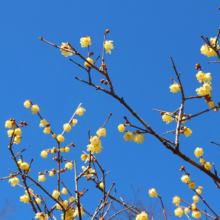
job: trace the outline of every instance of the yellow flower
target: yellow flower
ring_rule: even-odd
[[[31,101],[30,100],[26,100],[24,103],[24,107],[25,107],[29,109],[31,105]]]
[[[81,160],[84,161],[87,159],[87,155],[86,154],[82,154],[81,156]]]
[[[190,182],[190,178],[189,175],[183,175],[181,179],[181,181],[187,184]]]
[[[29,188],[29,190],[28,190],[30,194],[31,197],[34,197],[34,191],[33,190]],[[28,193],[26,189],[25,191],[25,195],[29,196],[28,195]]]
[[[141,213],[137,215],[135,220],[148,220],[148,214],[143,211]]]
[[[64,142],[65,138],[64,140],[63,134],[62,136],[61,134],[57,136],[57,141],[62,142]]]
[[[15,136],[14,141],[13,143],[18,144],[20,143],[21,136],[17,135],[19,136]]]
[[[174,120],[172,117],[173,116],[169,113],[167,111],[164,115],[163,113],[162,120],[166,122],[166,124],[168,124]]]
[[[179,208],[176,208],[174,212],[175,214],[175,216],[182,217],[182,216],[184,213],[183,209],[181,207],[177,207]]]
[[[82,48],[85,47],[87,47],[92,44],[91,41],[91,37],[84,36],[86,37],[82,37],[80,40],[80,43]]]
[[[190,213],[190,209],[189,208],[185,208],[184,211],[187,215],[188,214]]]
[[[192,198],[194,202],[194,203],[198,203],[200,199],[199,198],[197,195],[193,196]]]
[[[5,123],[5,127],[7,128],[11,128],[13,124],[13,122],[9,120],[8,119]]]
[[[77,108],[76,113],[77,115],[82,116],[84,113],[85,112],[87,111],[82,107],[78,107],[80,108]]]
[[[63,148],[66,150],[64,151],[68,153],[70,150],[70,148],[68,147]]]
[[[51,130],[51,128],[49,127],[45,127],[43,133],[46,134],[50,134]]]
[[[173,199],[172,204],[173,202],[176,206],[180,206],[179,205],[181,201],[181,198],[178,196],[177,196],[173,197]]]
[[[35,219],[44,220],[48,220],[48,214],[45,214],[42,212],[38,213],[36,213]]]
[[[126,131],[124,136],[123,137],[125,141],[129,141],[127,140],[132,141],[134,138],[133,132],[127,131]]]
[[[201,82],[205,82],[206,81],[205,76],[205,74],[201,71],[199,71],[196,75],[197,80],[201,83]]]
[[[181,91],[180,87],[178,83],[175,83],[169,86],[170,90],[170,92],[174,93],[178,93],[176,92]]]
[[[72,197],[69,197],[69,201],[70,203],[74,201],[75,200],[74,196],[70,196]]]
[[[41,153],[41,157],[46,158],[47,158],[48,154],[46,150],[43,150]]]
[[[53,198],[58,199],[60,195],[60,192],[58,190],[54,190],[52,196]]]
[[[73,166],[74,165],[70,162],[68,162],[65,164],[65,168],[72,170]]]
[[[39,106],[37,105],[32,105],[31,110],[33,115],[34,114],[35,114],[39,112],[40,110]]]
[[[201,189],[197,188],[199,189],[196,189],[196,191],[200,196],[202,192]]]
[[[67,123],[63,125],[63,129],[67,132],[70,132],[71,128],[70,124]]]
[[[38,178],[38,182],[45,182],[46,178],[45,175],[39,175]]]
[[[68,209],[65,213],[65,219],[68,220],[74,220],[74,219],[73,216],[74,218],[73,211],[72,209]],[[64,214],[61,214],[61,219],[64,220]]]
[[[20,128],[16,128],[14,131],[14,134],[17,135],[21,135],[22,133],[21,129]]]
[[[52,136],[54,138],[56,138],[56,134],[53,133]]]
[[[194,153],[197,158],[202,156],[203,154],[203,148],[201,148],[197,147],[194,152]]]
[[[206,162],[204,165],[204,168],[208,170],[211,170],[212,168],[212,164],[211,166],[210,162]]]
[[[9,179],[9,182],[11,183],[11,187],[12,185],[13,187],[19,183],[20,182],[18,178],[17,177],[13,177]]]
[[[125,125],[123,124],[119,124],[118,128],[119,132],[123,132],[125,129]]]
[[[85,174],[82,176],[90,177],[94,175],[92,174],[96,172],[95,171],[93,168],[89,168]],[[88,167],[82,166],[83,173]]]
[[[152,188],[149,190],[149,193],[150,197],[158,197],[158,195],[156,189]]]
[[[43,118],[40,122],[39,127],[45,127],[47,125],[47,121],[44,119]]]
[[[192,134],[192,130],[190,128],[186,128],[185,132],[184,133],[186,137],[190,136]]]
[[[69,204],[67,200],[64,200],[62,203],[63,207],[66,208]]]
[[[61,194],[62,193],[63,194],[67,194],[68,192],[67,188],[62,188]]]
[[[101,145],[101,139],[97,136],[92,136],[90,139],[90,143],[93,145]]]
[[[52,171],[50,171],[49,174],[49,176],[53,177],[54,176],[54,172]]]
[[[137,134],[136,132],[134,139],[134,143],[135,142],[139,144],[140,142],[142,144],[144,140],[145,136],[141,134]]]
[[[81,216],[84,215],[85,215],[85,211],[84,213],[83,208],[81,204],[80,207]],[[79,216],[78,207],[76,209],[75,208],[74,217],[77,216]]]
[[[209,101],[208,104],[210,108],[216,107],[215,106],[215,105],[214,101]]]
[[[96,132],[97,136],[101,137],[101,136],[105,137],[106,135],[106,129],[104,128],[98,128],[100,129]]]
[[[192,181],[190,181],[189,184],[188,184],[190,189],[195,189],[196,186],[194,182]]]
[[[96,153],[100,153],[102,148],[104,148],[100,145],[96,145],[90,144],[88,145],[87,146],[87,151],[91,151],[92,154]],[[88,159],[89,161],[89,158]]]
[[[184,120],[185,118],[183,115],[181,123],[185,123],[187,121]],[[175,119],[177,123],[179,116],[180,115],[176,115]]]
[[[205,79],[205,81],[209,82],[211,85],[211,78],[212,80],[211,73],[206,73],[204,77]]]
[[[104,183],[102,182],[98,185],[102,188],[104,188]]]
[[[206,55],[208,57],[213,57],[217,55],[217,53],[211,48],[206,45],[208,44],[204,44],[201,48],[200,50],[202,55],[203,54]]]
[[[205,159],[203,158],[201,158],[200,161],[201,164],[205,163]]]
[[[29,197],[26,195],[24,195],[20,197],[20,201],[28,204],[29,202]]]
[[[41,199],[39,198],[37,198],[35,199],[36,203],[40,205],[41,203]]]
[[[64,49],[62,49],[60,49],[63,56],[64,55],[66,57],[74,55],[72,54],[74,53],[64,50],[62,50],[65,49],[73,51],[72,50],[72,49],[69,44],[68,42],[66,43],[62,43],[60,47],[62,48]]]
[[[114,41],[108,40],[110,41],[105,41],[104,46],[104,47],[106,51],[106,53],[112,54],[111,53],[111,49],[114,49],[114,47],[112,43]]]
[[[199,219],[201,218],[201,213],[198,211],[193,211],[192,213],[192,217]]]
[[[85,61],[84,66],[86,67],[90,67],[92,66],[88,63],[89,61],[91,64],[94,64],[94,62],[92,58],[88,57],[86,60],[88,61],[87,63],[86,61]]]
[[[14,134],[14,130],[11,129],[7,131],[8,137],[10,137]]]
[[[71,121],[71,125],[74,126],[75,126],[75,124],[79,121],[76,119],[72,119]]]
[[[25,171],[27,172],[29,168],[29,164],[27,162],[23,162],[20,164],[20,168]]]

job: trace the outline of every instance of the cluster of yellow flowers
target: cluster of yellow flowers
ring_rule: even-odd
[[[210,171],[212,168],[212,164],[211,166],[210,162],[205,162],[205,159],[202,157],[203,153],[203,148],[201,148],[197,147],[194,152],[195,155],[198,159],[200,156],[200,162],[204,167],[206,170]]]
[[[201,48],[200,50],[202,54],[206,55],[208,57],[213,57],[217,55],[217,53],[210,47],[205,43]],[[211,45],[214,47],[215,47],[216,41],[216,37],[214,38],[210,38]],[[215,49],[219,50],[220,48],[218,44],[218,41],[217,44],[217,48]]]
[[[42,212],[38,213],[36,213],[35,219],[44,220],[48,220],[48,214],[46,214]]]
[[[60,49],[63,56],[64,55],[66,57],[74,55],[73,54],[73,53],[72,51],[71,53],[72,49],[68,42],[66,43],[62,43],[60,47],[62,48],[64,48],[62,49]],[[62,50],[64,49],[67,49],[65,50]],[[69,50],[69,51],[65,51],[68,50]]]
[[[13,143],[15,144],[19,144],[22,137],[21,135],[22,133],[21,129],[19,128],[18,127],[15,123],[15,120],[13,119],[9,119],[11,120],[7,120],[5,123],[5,127],[10,129],[7,131],[8,137],[12,137],[14,135]]]
[[[125,133],[123,137],[125,141],[133,141],[139,144],[140,143],[142,144],[144,140],[145,136],[143,135],[138,131],[136,131],[135,136],[133,132],[129,131],[125,131]],[[123,124],[119,124],[118,128],[119,132],[124,132],[125,128],[125,125]]]

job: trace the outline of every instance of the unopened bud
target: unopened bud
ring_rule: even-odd
[[[100,81],[101,84],[105,82],[104,81],[106,80],[102,79]]]

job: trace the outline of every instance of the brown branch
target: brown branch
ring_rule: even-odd
[[[131,208],[133,208],[133,206],[130,206],[118,212],[111,216],[108,220],[112,219],[113,218],[117,215]]]
[[[158,195],[158,199],[159,198],[163,209],[163,213],[165,218],[165,220],[167,220],[166,212],[164,206],[162,199],[162,196]]]
[[[103,129],[112,115],[112,113],[110,113],[107,119],[102,127]]]

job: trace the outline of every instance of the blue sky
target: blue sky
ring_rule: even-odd
[[[215,37],[219,27],[219,1],[174,1],[133,1],[129,0],[107,1],[26,1],[1,1],[0,16],[0,57],[1,63],[0,67],[1,77],[0,83],[1,103],[0,131],[2,139],[0,160],[1,165],[0,176],[8,176],[7,168],[15,169],[14,161],[10,160],[11,156],[7,148],[9,141],[4,124],[7,119],[14,118],[18,121],[27,121],[29,126],[22,129],[23,133],[22,143],[14,147],[15,152],[28,146],[32,146],[24,155],[25,160],[29,161],[34,157],[31,176],[37,178],[37,172],[53,168],[55,164],[50,157],[45,160],[39,156],[41,151],[55,144],[49,135],[44,135],[39,125],[39,118],[23,107],[23,102],[27,99],[31,99],[35,104],[39,104],[42,116],[49,121],[55,133],[61,133],[63,124],[68,121],[78,105],[82,102],[86,112],[84,116],[76,118],[80,121],[72,131],[65,136],[66,144],[73,142],[77,145],[66,157],[72,160],[76,158],[79,169],[84,164],[80,159],[81,151],[86,149],[88,142],[88,129],[93,135],[102,125],[111,111],[113,115],[107,125],[107,136],[102,140],[103,150],[97,157],[104,168],[111,171],[107,179],[107,187],[115,181],[117,190],[117,198],[125,193],[127,198],[132,198],[131,183],[136,187],[144,186],[141,197],[148,204],[154,203],[155,199],[149,198],[148,190],[153,187],[162,195],[166,207],[173,211],[172,199],[176,194],[191,203],[191,198],[194,194],[180,180],[181,174],[178,169],[184,164],[190,173],[191,179],[204,187],[203,195],[213,209],[219,211],[217,202],[219,192],[211,179],[164,148],[154,137],[147,135],[142,145],[131,142],[127,143],[123,139],[123,134],[118,132],[117,127],[119,123],[124,123],[123,117],[127,116],[130,121],[136,125],[140,125],[136,119],[116,100],[111,97],[75,80],[75,76],[87,80],[87,74],[63,56],[59,50],[38,40],[39,36],[60,46],[62,42],[69,42],[86,57],[87,50],[81,47],[79,42],[81,37],[87,35],[92,37],[92,49],[95,58],[102,53],[103,34],[106,28],[111,29],[107,39],[113,41],[115,49],[105,56],[108,70],[116,92],[119,96],[123,96],[125,100],[149,125],[161,135],[164,131],[175,129],[175,122],[167,125],[162,120],[160,114],[151,110],[154,108],[172,112],[179,107],[181,100],[181,93],[175,94],[169,93],[169,87],[172,83],[170,78],[175,76],[170,60],[171,55],[181,76],[186,96],[196,95],[195,89],[201,86],[196,79],[195,63],[201,63],[204,72],[212,72],[213,101],[218,102],[219,92],[219,65],[206,63],[217,58],[208,58],[200,54],[200,48],[203,42],[200,36]],[[187,122],[187,126],[191,128],[194,133],[189,137],[180,136],[180,149],[186,154],[197,161],[193,153],[196,147],[204,147],[204,156],[207,161],[215,162],[216,168],[220,169],[219,156],[219,147],[211,144],[211,140],[219,143],[219,113],[210,112]],[[19,197],[25,192],[19,187],[12,188],[7,181],[1,181],[1,204],[5,196],[15,202],[20,209],[15,215],[19,219],[29,219],[34,216],[28,205],[19,202]],[[93,211],[102,195],[94,189],[94,184],[81,180],[81,190],[85,184],[90,190],[82,201],[85,208]],[[185,109],[186,114],[194,114],[209,107],[204,100],[189,100]],[[74,191],[74,175],[73,171],[64,175],[64,182]],[[52,191],[56,184],[55,179],[49,178],[43,185]],[[92,71],[92,80],[98,84],[103,77],[95,71]],[[76,61],[83,63],[78,58],[73,56]],[[175,138],[171,134],[167,138]],[[96,64],[101,64],[101,58]],[[204,208],[201,202],[199,207]]]

